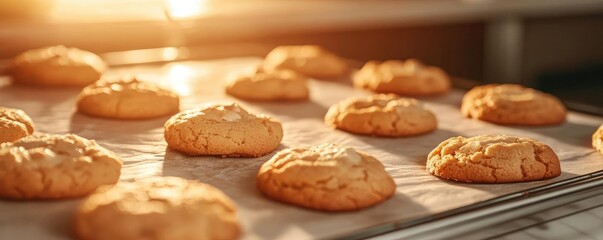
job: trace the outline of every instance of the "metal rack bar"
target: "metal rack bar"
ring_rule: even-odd
[[[411,239],[415,238],[428,239],[441,239],[459,234],[463,231],[467,231],[509,220],[529,214],[597,195],[603,193],[603,170],[567,179],[557,182],[502,196],[474,204],[433,215],[414,219],[407,221],[394,222],[380,225],[336,238],[337,239],[364,239],[368,238],[381,239]],[[528,206],[536,206],[535,203],[540,206],[534,207],[529,211],[524,210]],[[462,228],[454,227],[462,224]]]

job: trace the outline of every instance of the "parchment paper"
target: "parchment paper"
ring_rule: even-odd
[[[0,105],[23,109],[32,117],[39,132],[58,133],[74,133],[89,139],[95,139],[103,146],[117,153],[124,161],[121,180],[125,181],[157,175],[177,176],[209,183],[221,189],[236,202],[244,230],[243,239],[295,239],[328,238],[394,220],[412,219],[463,206],[502,195],[603,169],[603,157],[590,147],[590,137],[603,119],[571,112],[567,123],[553,127],[506,127],[463,118],[458,110],[463,92],[457,89],[446,96],[422,99],[428,108],[436,113],[439,123],[439,131],[419,137],[392,139],[358,136],[325,127],[322,119],[329,106],[347,97],[369,93],[351,88],[349,79],[333,82],[311,81],[311,101],[300,103],[261,103],[241,101],[224,95],[222,85],[229,75],[250,70],[262,60],[255,58],[238,58],[209,61],[186,62],[112,69],[107,75],[136,74],[169,87],[182,95],[181,109],[197,108],[210,101],[236,101],[251,111],[271,115],[282,121],[285,135],[279,150],[289,147],[332,142],[366,151],[381,160],[397,183],[397,192],[393,198],[375,207],[360,211],[345,213],[323,213],[274,202],[263,197],[255,187],[255,176],[259,166],[275,153],[259,158],[236,158],[192,157],[167,149],[163,137],[163,124],[168,117],[143,121],[122,121],[94,118],[75,113],[75,102],[79,89],[46,89],[10,85],[8,77],[0,77]],[[470,184],[445,181],[432,176],[425,171],[426,155],[443,140],[453,136],[471,136],[480,134],[505,134],[531,137],[550,145],[558,154],[562,162],[562,175],[552,180],[513,184]],[[71,237],[71,217],[80,199],[60,201],[36,201],[22,202],[0,201],[0,239],[67,239]]]

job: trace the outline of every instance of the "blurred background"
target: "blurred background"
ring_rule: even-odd
[[[558,95],[570,107],[577,110],[603,115],[603,6],[603,0],[0,0],[0,58],[5,66],[11,57],[27,49],[60,44],[80,48],[98,53],[112,65],[119,65],[197,59],[207,59],[242,56],[263,56],[275,46],[288,44],[319,44],[342,56],[361,63],[370,60],[417,58],[428,64],[440,66],[456,78],[456,86],[467,87],[475,84],[501,82],[521,83]]]

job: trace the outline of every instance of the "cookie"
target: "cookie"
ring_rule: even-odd
[[[363,209],[380,203],[391,197],[395,193],[396,186],[392,178],[385,170],[383,165],[375,158],[367,154],[348,147],[342,147],[332,144],[325,144],[318,146],[293,148],[282,150],[262,165],[257,175],[257,187],[267,197],[278,201],[312,209],[328,211],[347,211]]]
[[[462,114],[467,117],[504,125],[549,125],[564,123],[567,114],[564,105],[554,96],[529,88],[513,84],[491,84],[476,87],[467,92],[463,98],[461,109]]]
[[[64,46],[53,46],[39,49],[29,50],[16,56],[9,70],[14,82],[28,85],[45,86],[83,87],[100,79],[102,72],[106,70],[107,66],[99,56],[93,53],[75,48],[68,48]]]
[[[309,77],[318,78],[337,78],[345,76],[349,70],[347,64],[343,59],[321,47],[314,45],[302,45],[298,46],[280,46],[272,50],[266,57],[263,64],[263,68],[268,72],[279,70],[288,69]]]
[[[185,111],[172,116],[165,124],[164,136],[169,148],[192,155],[213,155],[225,157],[257,157],[265,155],[273,151],[281,142],[283,134],[281,123],[274,119],[263,115],[250,113],[233,103],[234,104],[213,104],[204,108]]]
[[[101,80],[84,88],[78,97],[77,104],[78,111],[92,116],[117,119],[143,119],[159,117],[175,113],[179,111],[179,99],[178,95],[171,91],[158,86],[153,83],[140,80],[136,78],[123,78],[107,80]]]
[[[84,196],[102,185],[116,183],[119,179],[121,168],[121,162],[115,154],[98,145],[95,141],[86,139],[72,134],[64,135],[34,134],[13,142],[0,144],[0,197],[4,198],[25,200],[30,199],[60,199]]]
[[[426,167],[428,172],[436,176],[447,179],[464,182],[485,183],[498,183],[521,182],[548,179],[559,176],[561,172],[559,159],[554,151],[548,146],[533,139],[501,135],[482,135],[469,138],[453,137],[439,144],[428,156]]]
[[[592,138],[592,146],[599,152],[603,154],[603,125],[601,125],[593,135]]]
[[[325,123],[331,127],[358,134],[388,137],[403,137],[417,135],[427,133],[433,131],[437,128],[437,121],[435,115],[430,111],[424,108],[417,100],[409,98],[400,98],[392,94],[379,94],[366,97],[355,97],[344,100],[330,107],[324,119]]]
[[[410,59],[405,61],[397,60],[390,60],[382,62],[376,61],[368,61],[353,77],[353,83],[356,88],[365,89],[379,93],[391,93],[409,96],[417,96],[438,95],[448,92],[451,86],[450,78],[444,71],[437,67],[427,66],[414,59]]]
[[[170,239],[181,240],[218,240],[235,239],[240,235],[241,229],[238,222],[236,207],[232,200],[221,191],[213,186],[196,181],[173,177],[153,177],[132,182],[122,182],[115,185],[102,187],[86,198],[76,211],[74,225],[75,233],[79,239],[94,240],[113,240],[146,239],[165,240]]]
[[[34,127],[32,119],[24,112],[22,110],[9,108],[0,107],[0,143],[11,142],[30,135],[34,132]]]
[[[294,101],[307,100],[309,97],[309,91],[306,77],[300,75],[292,71],[286,70],[276,70],[271,72],[257,71],[250,75],[246,74],[232,79],[228,83],[225,88],[226,93],[232,96],[246,100],[259,101]]]

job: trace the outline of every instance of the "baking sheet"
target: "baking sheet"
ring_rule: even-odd
[[[125,181],[158,175],[177,176],[209,183],[221,189],[237,203],[244,232],[243,239],[303,239],[326,238],[348,234],[369,227],[395,220],[404,220],[422,217],[507,194],[603,169],[603,157],[590,147],[590,136],[603,121],[602,118],[570,112],[567,124],[551,127],[507,127],[463,118],[458,110],[463,92],[456,89],[446,96],[422,99],[428,108],[436,113],[440,128],[434,133],[416,137],[393,139],[358,136],[331,129],[324,125],[322,119],[329,106],[350,96],[368,95],[368,92],[352,89],[349,78],[334,82],[311,81],[311,101],[300,103],[262,103],[241,101],[225,95],[222,86],[227,78],[244,71],[251,71],[262,60],[258,58],[234,58],[218,60],[173,63],[162,65],[137,66],[112,69],[107,75],[135,74],[173,89],[182,96],[181,109],[197,108],[210,101],[225,102],[236,101],[251,111],[274,116],[282,122],[285,132],[283,141],[277,150],[300,145],[314,145],[331,142],[363,150],[381,160],[395,180],[397,187],[396,195],[380,205],[362,211],[342,213],[324,213],[274,202],[263,197],[255,187],[255,176],[260,165],[275,153],[259,158],[234,158],[192,157],[167,149],[163,137],[163,124],[168,117],[142,121],[121,121],[88,117],[75,112],[75,102],[79,89],[46,89],[9,85],[9,77],[0,77],[0,106],[24,109],[33,118],[38,132],[57,133],[74,133],[87,138],[97,140],[99,144],[117,153],[124,162],[121,179]],[[558,154],[562,163],[562,175],[552,180],[510,184],[467,184],[441,180],[428,174],[424,169],[427,154],[442,141],[453,136],[471,136],[481,134],[504,134],[531,137],[550,145]],[[24,202],[0,201],[0,239],[67,239],[71,237],[71,217],[80,199],[61,201],[34,201]]]

